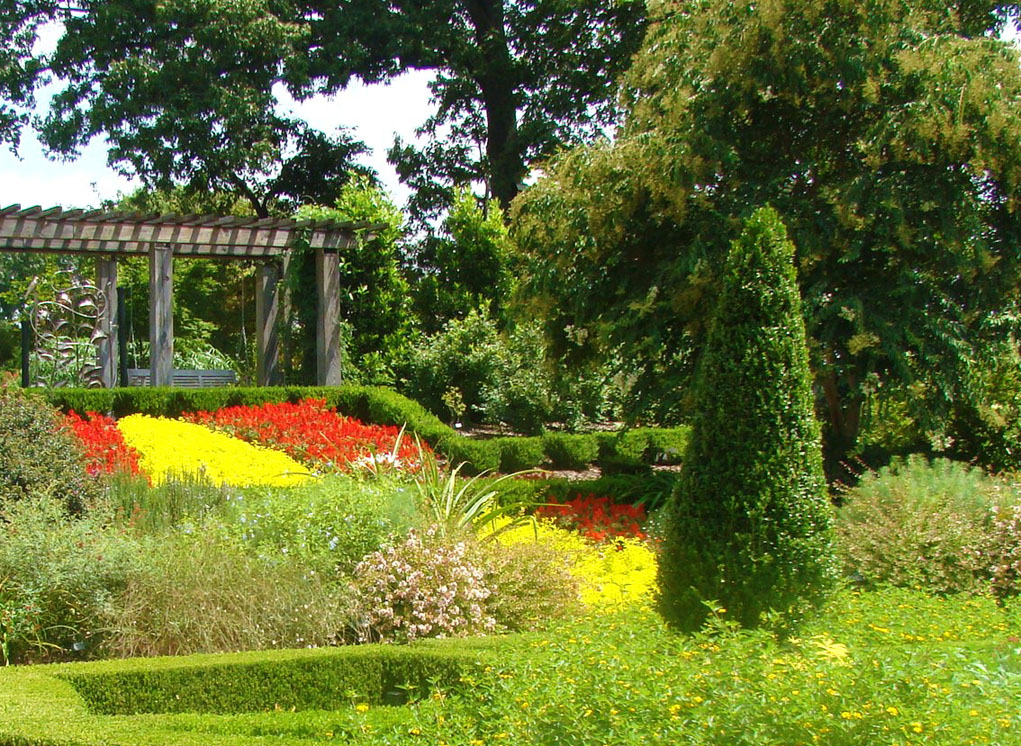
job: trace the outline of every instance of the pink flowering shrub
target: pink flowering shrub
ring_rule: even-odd
[[[1021,594],[1021,503],[1010,506],[994,507],[991,512],[991,535],[988,549],[992,592],[996,598],[1001,599]]]
[[[408,642],[424,637],[459,637],[491,632],[496,628],[496,620],[487,613],[486,602],[492,592],[485,582],[485,570],[472,560],[466,542],[441,543],[438,528],[432,526],[423,533],[413,531],[400,543],[369,554],[355,568],[356,587],[366,620],[359,634],[360,641]]]

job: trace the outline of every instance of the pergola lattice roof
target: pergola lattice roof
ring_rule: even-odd
[[[44,209],[38,206],[23,208],[16,204],[0,209],[0,250],[38,252],[78,253],[104,255],[146,255],[153,244],[170,245],[174,255],[208,257],[265,259],[285,254],[292,246],[299,232],[307,232],[310,246],[330,251],[346,248],[353,244],[355,230],[370,227],[363,223],[314,220],[271,219],[190,215],[170,215],[117,212],[98,210],[65,210],[59,207]]]

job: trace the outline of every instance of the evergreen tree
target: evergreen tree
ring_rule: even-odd
[[[726,610],[726,617],[754,627],[771,608],[792,619],[807,601],[820,601],[832,579],[830,512],[822,466],[819,426],[815,418],[802,309],[794,265],[794,248],[776,211],[764,207],[747,219],[743,233],[732,244],[724,267],[720,295],[696,378],[694,394],[695,422],[682,477],[671,500],[660,568],[661,610],[669,622],[686,631],[695,631],[710,611],[705,602],[719,602]]]

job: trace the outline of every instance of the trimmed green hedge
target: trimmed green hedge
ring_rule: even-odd
[[[485,639],[429,641],[406,647],[375,645],[309,650],[272,651],[9,668],[0,670],[0,746],[23,746],[180,743],[200,743],[211,734],[178,732],[170,725],[168,733],[159,734],[160,713],[207,713],[219,715],[281,711],[343,710],[358,702],[371,705],[396,704],[426,696],[435,684],[454,692],[492,660],[490,651],[497,642]],[[255,743],[250,738],[210,738],[207,743]]]
[[[349,416],[371,423],[407,426],[409,433],[417,434],[455,464],[466,463],[462,472],[469,475],[487,471],[514,472],[532,468],[581,469],[594,464],[611,473],[647,473],[651,464],[677,464],[685,449],[689,434],[688,427],[667,429],[639,428],[624,431],[577,434],[548,433],[540,437],[502,437],[487,439],[468,438],[458,433],[416,402],[386,388],[365,386],[315,387],[288,386],[284,387],[232,387],[193,389],[150,387],[103,389],[64,389],[34,390],[53,405],[63,410],[104,412],[117,416],[140,413],[156,416],[177,417],[186,412],[215,410],[226,406],[257,405],[269,402],[296,402],[305,398],[325,399],[328,405]]]
[[[372,645],[302,651],[279,651],[182,658],[136,659],[61,671],[55,675],[71,683],[93,713],[112,715],[188,712],[232,713],[284,709],[292,710],[335,709],[356,701],[375,705],[401,703],[410,691],[416,698],[428,693],[430,679],[445,682],[445,686],[455,685],[477,657],[474,652],[469,658],[457,645],[406,647]]]
[[[212,411],[228,406],[259,405],[266,403],[297,402],[306,398],[325,399],[328,406],[334,407],[345,414],[367,422],[401,425],[407,424],[409,428],[431,443],[454,434],[453,430],[419,404],[388,389],[364,386],[318,387],[287,386],[283,387],[235,387],[203,388],[137,387],[106,389],[40,389],[38,393],[53,405],[63,410],[104,412],[116,416],[140,413],[154,416],[179,417],[183,412]]]

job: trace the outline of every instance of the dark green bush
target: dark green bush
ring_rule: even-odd
[[[499,470],[504,473],[511,473],[540,467],[545,459],[545,455],[542,440],[538,437],[505,437],[501,438],[494,438],[491,442],[495,444],[500,453],[500,459]]]
[[[448,391],[457,390],[464,410],[457,413],[465,423],[487,421],[483,392],[495,388],[498,382],[499,354],[500,341],[495,322],[482,312],[472,312],[466,318],[449,320],[442,331],[428,338],[413,350],[408,368],[407,394],[435,413],[441,414],[451,421],[456,417],[443,400]]]
[[[0,511],[5,504],[29,497],[47,497],[57,501],[71,513],[79,513],[99,495],[99,484],[86,473],[81,445],[71,432],[64,426],[55,410],[39,397],[22,393],[18,390],[0,389]]]
[[[727,609],[727,617],[745,626],[757,626],[771,609],[792,622],[807,602],[819,603],[834,582],[831,513],[822,466],[819,425],[816,421],[801,302],[794,267],[794,249],[776,212],[768,208],[756,211],[747,221],[742,235],[732,244],[722,272],[722,286],[694,386],[695,421],[682,477],[668,507],[659,573],[661,610],[670,623],[685,631],[698,629],[709,613],[707,603],[716,602]]]
[[[598,433],[599,455],[597,465],[607,474],[623,473],[640,474],[650,474],[649,461],[646,454],[649,449],[648,435],[645,429],[636,429],[609,433]]]
[[[546,433],[542,437],[542,446],[552,468],[577,470],[584,469],[597,460],[599,455],[599,445],[592,435],[584,434]]]
[[[681,463],[690,438],[690,428],[684,427],[651,429],[647,430],[649,446],[647,453],[654,463],[662,465],[675,465]]]
[[[20,358],[21,331],[19,326],[13,323],[0,321],[0,370],[15,367]]]
[[[650,460],[647,455],[650,448],[649,431],[644,428],[619,431],[613,447],[613,455],[622,462],[630,462],[636,464],[647,464]]]
[[[495,440],[473,439],[457,435],[451,435],[440,440],[437,444],[437,450],[444,454],[452,465],[456,466],[463,463],[462,474],[469,476],[485,472],[492,472],[500,470],[501,462],[501,453],[499,445]]]

